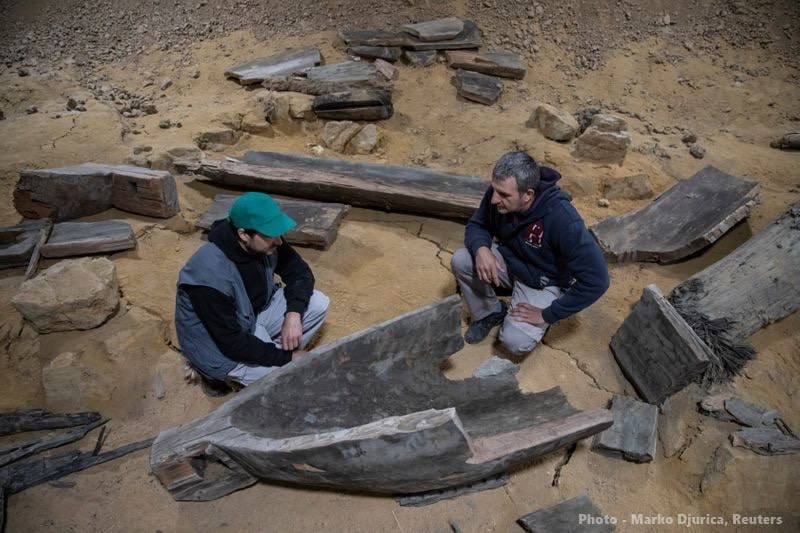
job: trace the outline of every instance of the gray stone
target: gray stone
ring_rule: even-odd
[[[322,139],[325,146],[338,152],[342,152],[348,143],[361,129],[360,125],[351,121],[330,121],[325,124],[322,135]]]
[[[573,138],[579,129],[579,125],[577,121],[573,116],[550,105],[543,103],[539,103],[536,107],[526,125],[530,127],[537,128],[543,135],[549,139],[561,142],[566,142]]]
[[[350,149],[357,154],[367,154],[373,152],[379,141],[378,130],[376,124],[367,124],[356,134],[351,139],[348,144]]]
[[[707,151],[703,147],[698,144],[694,144],[690,146],[690,153],[693,157],[697,159],[701,159],[705,157]]]
[[[639,200],[649,198],[653,196],[654,192],[647,176],[643,174],[635,174],[637,175],[628,176],[621,178],[608,178],[603,181],[603,192],[605,198],[612,199]]]
[[[614,424],[609,428],[595,437],[594,448],[601,451],[619,454],[627,460],[640,463],[653,461],[656,451],[658,408],[654,405],[644,403],[629,397],[618,395],[614,395],[611,406],[611,410],[614,418]]]
[[[384,76],[388,80],[396,80],[398,77],[398,69],[388,62],[382,59],[375,59],[373,64],[380,74]]]
[[[599,113],[592,116],[591,125],[602,131],[609,132],[618,132],[627,131],[628,128],[625,120],[617,116]]]
[[[236,144],[241,136],[241,133],[230,129],[219,129],[202,132],[194,136],[194,141],[200,149],[204,149],[209,146],[214,145],[231,145]]]
[[[459,95],[466,99],[474,101],[486,105],[492,105],[497,102],[502,92],[503,87],[503,83],[501,79],[496,77],[474,72],[462,70],[456,71],[456,87]]]
[[[163,80],[160,86],[160,91],[164,91],[170,87],[171,87],[173,83],[171,79],[166,79],[164,80]]]
[[[412,24],[406,24],[401,28],[406,32],[425,42],[447,40],[452,39],[459,35],[464,29],[464,21],[455,17],[446,18],[423,22]]]
[[[473,374],[473,377],[480,378],[510,374],[511,375],[516,374],[519,370],[519,366],[506,359],[495,356],[493,356],[478,367]]]
[[[404,50],[403,57],[410,66],[417,67],[425,67],[434,64],[436,61],[438,54],[437,50],[421,51]]]
[[[23,283],[18,292],[12,299],[12,304],[39,333],[47,333],[55,331],[80,330],[90,329],[99,326],[115,313],[119,305],[118,283],[114,263],[105,258],[82,258],[71,260],[64,260],[52,266],[34,278]]]
[[[631,142],[629,133],[624,131],[617,132],[611,131],[605,131],[593,124],[583,134],[579,136],[575,144],[575,155],[580,158],[599,163],[618,163],[620,166],[624,160]],[[603,126],[607,125],[603,122]]]
[[[770,142],[770,146],[774,148],[786,150],[800,150],[800,132],[794,132],[785,134],[781,137]]]

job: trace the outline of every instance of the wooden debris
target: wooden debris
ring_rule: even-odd
[[[68,428],[97,422],[102,416],[96,412],[87,412],[60,414],[56,414],[40,409],[31,409],[0,413],[0,436],[13,434],[22,432]]]
[[[658,404],[702,375],[709,363],[711,351],[666,299],[661,294],[656,285],[649,285],[644,290],[641,298],[612,338],[610,346],[623,373],[633,385],[642,398],[652,404]]]
[[[236,79],[241,85],[249,85],[258,83],[270,76],[296,74],[320,64],[322,60],[319,50],[315,47],[310,48],[292,49],[267,57],[253,60],[226,70],[225,76]]]
[[[340,83],[349,85],[359,83],[369,83],[378,81],[378,74],[373,64],[361,61],[347,61],[340,63],[320,66],[312,68],[306,71],[306,76],[308,80],[312,81],[334,83]]]
[[[357,46],[386,47],[402,47],[408,44],[409,36],[403,32],[397,31],[369,30],[348,30],[339,32],[339,36],[344,42],[352,47]]]
[[[678,183],[643,209],[620,216],[608,218],[595,225],[591,229],[608,259],[615,262],[646,261],[668,263],[681,260],[713,243],[737,223],[748,216],[757,199],[759,185],[755,182],[741,180],[708,165],[689,179]]]
[[[446,39],[431,41],[425,41],[412,37],[405,43],[404,48],[409,48],[416,51],[431,50],[478,49],[483,43],[480,31],[473,21],[465,20],[463,23],[463,31],[451,39]]]
[[[403,53],[403,57],[409,65],[416,67],[424,67],[435,63],[439,54],[436,50],[426,51],[417,51],[405,50]]]
[[[81,439],[92,430],[107,422],[107,420],[98,420],[95,422],[77,427],[73,429],[60,433],[41,438],[20,442],[14,444],[0,449],[0,467],[37,453],[62,446]]]
[[[390,118],[393,113],[391,94],[386,91],[371,89],[354,89],[354,90],[317,96],[314,100],[313,111],[318,118],[334,120],[381,120]]]
[[[456,71],[456,87],[459,95],[469,100],[475,101],[487,105],[493,105],[499,98],[503,88],[502,82],[499,78],[479,73],[462,70]]]
[[[730,441],[733,446],[743,447],[761,455],[780,455],[791,454],[800,452],[800,439],[786,434],[776,427],[755,427],[753,428],[745,428],[730,435]]]
[[[503,474],[463,486],[438,490],[422,493],[397,496],[395,499],[399,505],[406,507],[420,507],[430,505],[437,502],[456,498],[463,495],[501,487],[505,486],[509,480],[508,474],[504,473]]]
[[[455,17],[448,17],[440,19],[412,24],[407,24],[402,26],[403,31],[412,35],[418,39],[425,42],[451,40],[457,37],[464,29],[464,21]]]
[[[47,258],[54,258],[112,252],[134,248],[136,244],[136,239],[133,231],[128,223],[118,220],[108,220],[95,222],[62,222],[55,225],[48,241],[42,249],[42,255]]]
[[[175,180],[169,172],[122,165],[114,166],[113,174],[113,181],[112,204],[117,208],[134,213],[161,218],[168,218],[175,215],[180,211]]]
[[[46,219],[44,225],[39,231],[38,239],[35,244],[26,270],[23,277],[23,281],[27,280],[35,275],[41,255],[42,248],[47,240],[53,227],[53,223],[51,219]]]
[[[357,87],[376,88],[386,90],[391,90],[391,85],[380,76],[360,81],[351,81],[343,82],[335,81],[313,80],[303,77],[294,77],[275,76],[266,79],[262,82],[262,86],[269,90],[281,92],[295,92],[313,95],[322,95],[331,93],[347,91]]]
[[[785,150],[800,150],[800,132],[793,132],[785,134],[781,137],[770,142],[770,146],[774,148]]]
[[[612,424],[610,411],[576,412],[557,387],[540,393],[523,393],[512,375],[456,381],[445,378],[441,371],[442,361],[463,347],[460,297],[454,296],[344,338],[314,351],[311,356],[282,367],[239,393],[207,417],[161,433],[151,451],[151,470],[175,499],[201,501],[218,498],[262,479],[342,489],[394,494],[410,494],[461,486],[488,478],[605,429]],[[264,410],[264,404],[282,404],[282,410]],[[348,385],[356,378],[358,387]]]
[[[376,58],[373,63],[376,68],[382,76],[388,80],[396,80],[398,77],[398,69],[390,63],[379,58]]]
[[[365,58],[382,59],[389,62],[396,62],[401,56],[403,50],[399,47],[379,46],[357,45],[348,48],[347,51],[350,54]]]
[[[282,198],[274,198],[281,209],[297,222],[297,226],[285,235],[283,239],[292,244],[305,245],[323,249],[328,249],[335,240],[338,233],[338,229],[349,208],[349,205]],[[227,218],[231,206],[238,196],[221,194],[215,196],[213,205],[194,223],[197,228],[208,230],[215,221]]]
[[[418,213],[434,217],[468,219],[477,207],[488,186],[487,182],[477,177],[461,176],[427,169],[356,162],[273,152],[248,152],[238,160],[219,161],[211,160],[196,161],[178,160],[176,164],[180,171],[202,175],[218,183],[248,189],[321,201],[333,201],[359,206]]]
[[[724,401],[725,409],[735,422],[751,427],[768,426],[775,424],[780,415],[776,410],[764,408],[760,406],[747,402],[745,402],[738,398],[730,398]]]
[[[536,511],[522,517],[517,522],[524,530],[534,533],[572,533],[577,532],[607,533],[614,530],[614,525],[609,523],[601,512],[592,502],[586,494]],[[587,520],[581,521],[582,516],[592,521],[587,524]]]
[[[644,403],[629,397],[618,395],[614,395],[612,400],[611,409],[615,423],[609,428],[595,437],[594,448],[602,451],[620,454],[624,459],[638,463],[651,462],[655,456],[656,450],[658,408],[654,405]]]
[[[18,225],[0,228],[0,269],[22,266],[29,264],[31,258],[40,236],[42,230],[47,224],[47,220],[27,220]]]
[[[516,53],[505,51],[476,52],[466,51],[448,51],[444,53],[451,68],[459,69],[512,79],[523,79],[527,73],[520,57]]]

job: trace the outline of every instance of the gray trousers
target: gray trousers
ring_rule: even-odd
[[[452,271],[458,282],[466,304],[474,322],[502,309],[492,285],[479,279],[475,270],[473,258],[465,247],[456,251],[451,260]],[[551,303],[561,295],[561,289],[550,285],[541,290],[532,288],[512,279],[507,270],[504,259],[497,249],[497,245],[493,244],[491,250],[504,270],[499,272],[500,285],[505,288],[512,288],[511,308],[520,303],[527,303],[541,309],[549,307]],[[547,324],[535,325],[517,320],[509,314],[505,319],[500,330],[499,341],[514,354],[521,355],[529,352],[539,343],[547,329]]]
[[[281,340],[280,335],[286,310],[286,303],[283,288],[279,288],[273,296],[268,307],[256,317],[256,327],[254,335],[263,341],[281,347]],[[325,320],[330,299],[320,291],[314,289],[307,309],[302,316],[302,333],[299,349],[304,349]],[[229,379],[247,386],[279,367],[252,366],[239,363],[228,375]]]

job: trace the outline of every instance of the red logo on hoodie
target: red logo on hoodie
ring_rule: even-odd
[[[544,230],[543,225],[541,220],[537,220],[527,227],[524,234],[524,242],[528,245],[532,246],[539,249],[541,246]]]

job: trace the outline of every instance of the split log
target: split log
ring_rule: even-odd
[[[320,64],[322,60],[319,50],[315,47],[292,49],[264,58],[256,59],[231,68],[225,71],[225,76],[236,79],[241,85],[249,85],[258,83],[270,76],[283,75],[288,75],[301,72]]]
[[[439,19],[411,24],[407,24],[402,26],[403,31],[410,34],[421,41],[427,42],[449,40],[456,38],[464,29],[464,23],[460,18],[453,17]]]
[[[453,38],[430,41],[425,41],[403,32],[399,31],[367,30],[353,30],[343,31],[339,33],[341,39],[350,46],[357,46],[361,45],[372,46],[400,47],[418,51],[464,49],[477,49],[483,44],[480,30],[473,21],[463,20],[463,30]]]
[[[737,223],[747,217],[756,202],[759,188],[757,183],[736,178],[708,165],[689,179],[679,183],[658,197],[644,209],[604,220],[590,228],[608,259],[615,262],[646,261],[669,263],[681,260],[713,243]]]
[[[42,248],[48,239],[53,227],[53,222],[48,218],[39,232],[38,238],[32,251],[29,263],[23,277],[23,280],[27,280],[35,275],[41,255]]]
[[[87,412],[60,414],[56,414],[40,409],[31,409],[0,413],[0,436],[23,432],[67,428],[94,423],[101,419],[101,415],[96,412]]]
[[[610,346],[623,373],[636,389],[640,396],[650,403],[657,404],[702,376],[713,356],[710,349],[662,295],[654,284],[645,288],[641,298],[612,338]]]
[[[22,266],[28,265],[41,234],[41,230],[46,226],[47,220],[27,220],[15,226],[0,228],[0,269]]]
[[[130,225],[120,220],[109,220],[96,222],[62,222],[55,225],[48,241],[42,249],[42,255],[47,258],[56,258],[112,252],[130,249],[135,247],[136,241],[135,235]]]
[[[92,430],[106,423],[108,420],[101,420],[82,426],[77,427],[68,431],[42,438],[19,442],[0,449],[0,467],[4,466],[21,459],[37,453],[62,446],[81,439]]]
[[[572,533],[576,531],[596,533],[608,533],[614,530],[614,526],[606,521],[603,514],[591,501],[586,494],[539,510],[524,516],[516,521],[526,531],[534,533]],[[593,519],[591,524],[581,521],[581,517]]]
[[[390,118],[393,114],[391,92],[373,89],[355,89],[348,91],[317,96],[313,103],[313,111],[318,118],[334,120],[382,120]]]
[[[112,195],[112,203],[116,208],[138,214],[161,218],[170,218],[180,211],[175,180],[169,172],[124,165],[118,165],[113,168],[112,177],[113,190]]]
[[[462,70],[457,70],[456,75],[455,82],[458,94],[467,99],[481,103],[485,105],[493,105],[499,98],[503,88],[502,82],[499,78],[479,73]]]
[[[305,245],[326,250],[335,240],[338,233],[338,229],[349,208],[346,204],[328,203],[280,198],[274,198],[281,209],[297,222],[297,226],[282,237],[291,244]],[[207,231],[215,221],[227,218],[231,206],[239,195],[231,195],[221,194],[216,196],[211,207],[205,211],[194,225]]]
[[[283,92],[297,92],[312,95],[322,95],[331,93],[342,92],[360,87],[367,88],[373,88],[385,90],[391,90],[391,86],[380,76],[361,81],[335,82],[319,80],[313,80],[303,77],[290,77],[274,76],[265,79],[262,83],[263,87],[269,90]]]
[[[347,61],[340,63],[320,66],[309,69],[305,74],[308,80],[319,82],[347,84],[348,85],[356,83],[373,83],[379,80],[379,74],[372,63],[360,61]]]
[[[445,54],[448,64],[452,68],[477,72],[494,76],[516,79],[523,79],[527,73],[520,57],[516,53],[505,51],[478,52],[464,51],[447,51]]]
[[[182,172],[199,174],[224,185],[320,201],[335,201],[357,206],[417,213],[432,217],[468,219],[477,207],[489,184],[478,177],[462,176],[425,169],[354,162],[271,152],[248,152],[239,160],[221,161],[209,160],[196,161],[176,160],[175,165]]]
[[[622,395],[614,395],[611,406],[614,422],[611,427],[595,437],[594,449],[613,454],[620,454],[624,459],[639,463],[651,462],[655,456],[656,450],[658,407]]]
[[[402,53],[402,49],[398,47],[378,46],[357,45],[348,48],[347,51],[350,54],[365,58],[380,59],[391,62],[397,61],[400,57]]]
[[[570,405],[558,387],[540,393],[522,393],[513,375],[508,374],[455,381],[445,378],[440,367],[443,360],[463,346],[460,324],[461,305],[458,295],[336,341],[265,376],[204,418],[160,433],[151,451],[151,470],[176,500],[210,501],[263,479],[314,486],[395,494],[417,493],[464,485],[488,478],[606,429],[612,422],[609,410],[578,412]],[[282,405],[281,409],[264,409],[262,405]]]

